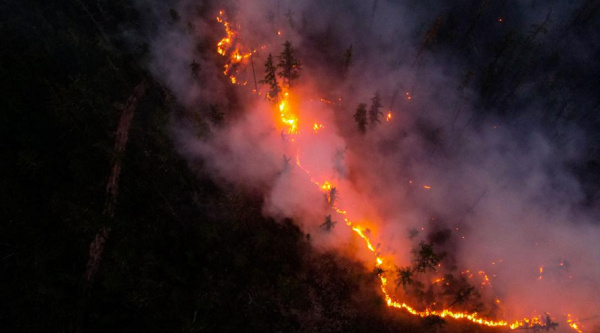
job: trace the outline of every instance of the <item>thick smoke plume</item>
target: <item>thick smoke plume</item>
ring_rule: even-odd
[[[293,217],[318,247],[338,249],[373,264],[354,234],[332,210],[314,182],[330,182],[336,189],[336,206],[348,211],[348,219],[362,223],[390,265],[407,266],[412,262],[411,250],[421,242],[433,243],[436,249],[448,253],[440,272],[476,272],[469,282],[476,285],[485,302],[500,303],[490,312],[508,320],[548,313],[560,321],[569,313],[581,319],[596,316],[600,306],[600,231],[597,199],[588,190],[577,167],[584,164],[596,134],[584,116],[594,103],[599,84],[580,82],[589,79],[583,66],[596,73],[598,44],[589,35],[595,26],[583,17],[586,4],[566,4],[557,1],[477,2],[460,5],[458,1],[180,1],[167,5],[141,5],[153,20],[165,22],[152,32],[150,68],[185,110],[173,113],[172,130],[181,153],[189,159],[192,168],[208,170],[217,180],[263,196],[264,214],[277,218]],[[264,64],[268,54],[279,55],[285,40],[291,41],[304,68],[293,86],[291,104],[300,121],[300,135],[289,134],[278,122],[277,105],[265,98],[268,86],[256,83],[261,94],[253,93],[255,82],[264,78]],[[225,28],[216,19],[221,9],[240,34],[237,44],[254,54],[236,68],[238,84],[234,86],[223,72],[224,58],[215,52],[217,43],[225,34]],[[368,124],[364,135],[359,131],[353,117],[359,103],[369,104],[377,91],[383,105],[381,123]],[[327,233],[321,225],[328,214],[339,223]],[[313,122],[323,126],[315,133]],[[384,119],[389,109],[391,121]]]

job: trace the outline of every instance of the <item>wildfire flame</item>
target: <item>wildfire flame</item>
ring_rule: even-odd
[[[495,320],[479,317],[476,312],[471,313],[455,311],[449,309],[435,310],[431,309],[419,310],[405,303],[394,299],[388,289],[388,283],[387,270],[381,269],[378,274],[380,282],[380,288],[386,303],[390,307],[404,310],[413,315],[421,317],[436,316],[443,318],[450,318],[466,320],[476,324],[492,327],[503,327],[511,329],[528,328],[539,328],[548,327],[537,316],[530,319],[516,320],[511,323],[504,320]],[[308,175],[310,179],[320,190],[325,193],[332,208],[336,213],[342,216],[345,223],[353,232],[361,238],[365,246],[373,255],[375,268],[382,268],[385,262],[383,258],[373,245],[365,226],[349,220],[347,216],[347,211],[335,206],[331,199],[331,192],[333,187],[330,181],[319,182],[310,177],[310,171],[302,166],[299,153],[296,153],[296,165]],[[217,53],[228,58],[228,62],[224,67],[224,74],[228,76],[233,84],[239,84],[234,74],[235,65],[252,56],[252,53],[243,53],[234,46],[239,35],[225,19],[224,12],[220,11],[216,21],[223,24],[227,35],[217,43]],[[277,109],[281,122],[288,127],[289,134],[299,134],[299,117],[292,112],[290,105],[290,91],[283,90]],[[479,271],[478,275],[483,278],[482,286],[491,286],[490,279],[484,271]],[[570,313],[567,322],[569,327],[580,333],[582,332],[577,323],[571,319]],[[316,133],[324,128],[322,124],[314,123],[313,129]],[[320,97],[321,102],[328,104],[333,104],[333,102]],[[390,121],[392,117],[391,109],[386,116],[386,121]],[[445,278],[437,278],[431,283],[438,283],[443,282]],[[468,274],[469,279],[473,277],[471,271],[467,270],[461,274]],[[406,99],[410,101],[412,97],[410,92],[406,92]],[[543,265],[539,269],[539,279],[542,279]],[[430,190],[431,186],[423,185],[423,189]],[[496,297],[495,302],[501,304],[500,300]],[[281,35],[280,30],[277,35]],[[232,52],[228,51],[233,48]]]
[[[571,318],[571,314],[568,314],[567,317],[568,317],[567,322],[568,326],[574,330],[579,333],[583,333],[583,332],[580,328],[578,324]]]
[[[247,85],[246,81],[241,82],[235,77],[237,65],[241,63],[252,56],[252,52],[248,52],[244,53],[239,50],[238,44],[239,34],[226,19],[224,11],[220,10],[217,18],[217,22],[222,23],[226,32],[226,36],[221,39],[217,44],[217,52],[222,56],[227,58],[227,62],[224,66],[223,74],[229,78],[232,84],[236,84]]]
[[[278,107],[281,119],[284,124],[288,126],[288,132],[291,134],[298,134],[298,117],[292,113],[290,109],[289,96],[290,96],[288,91],[283,92],[283,97],[280,102]]]

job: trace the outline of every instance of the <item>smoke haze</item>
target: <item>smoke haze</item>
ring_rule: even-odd
[[[442,272],[485,271],[491,283],[478,289],[486,302],[502,301],[496,313],[509,320],[547,313],[560,320],[570,313],[580,318],[594,317],[600,307],[600,238],[598,194],[586,186],[586,173],[580,171],[597,148],[598,83],[598,21],[585,16],[591,1],[580,4],[551,1],[490,2],[428,1],[173,1],[170,6],[144,2],[139,4],[150,20],[165,22],[149,30],[151,54],[148,67],[183,107],[172,118],[172,132],[179,149],[193,169],[206,170],[226,186],[237,186],[264,198],[264,214],[278,219],[293,218],[312,239],[315,246],[351,254],[372,268],[372,259],[340,216],[333,211],[313,182],[331,182],[337,189],[336,206],[348,212],[348,218],[368,228],[370,236],[390,265],[409,266],[412,250],[420,241],[433,242],[438,250],[448,252]],[[232,85],[223,73],[223,59],[216,51],[216,43],[225,36],[225,28],[215,20],[221,8],[240,33],[238,43],[248,51],[257,50],[252,59],[258,81],[262,79],[267,54],[279,55],[284,41],[291,41],[304,68],[291,91],[291,105],[300,118],[300,135],[290,134],[277,125],[276,105],[264,99],[268,86],[257,83],[262,95],[253,94],[254,82],[251,64],[247,60],[238,66],[236,76],[247,85]],[[359,133],[353,116],[359,103],[369,104],[376,91],[380,94],[384,113],[380,124],[368,124],[366,134]],[[329,233],[320,227],[328,214],[338,223]],[[344,68],[344,54],[351,47],[351,66]],[[212,120],[216,108],[225,115],[223,121]],[[181,18],[169,18],[169,9],[174,8]],[[472,283],[479,286],[482,277],[475,273]],[[313,123],[324,126],[314,133]],[[384,121],[389,109],[393,119]]]

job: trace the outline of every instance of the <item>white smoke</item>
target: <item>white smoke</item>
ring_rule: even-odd
[[[585,193],[571,166],[580,162],[585,151],[586,137],[575,125],[553,129],[569,136],[554,136],[538,119],[540,104],[534,102],[511,111],[524,116],[488,117],[476,103],[477,93],[464,84],[469,63],[424,46],[433,21],[454,4],[381,1],[370,2],[358,1],[224,1],[194,2],[183,0],[174,5],[182,20],[169,22],[167,7],[151,7],[163,23],[152,40],[151,71],[174,95],[187,111],[173,118],[173,132],[182,154],[210,171],[216,179],[261,194],[265,200],[264,214],[278,218],[291,217],[313,236],[316,246],[334,247],[344,251],[360,243],[337,214],[332,214],[339,224],[328,234],[319,227],[330,210],[315,182],[333,181],[338,191],[337,206],[348,211],[349,218],[367,225],[382,254],[393,254],[396,266],[409,265],[411,248],[437,227],[452,230],[452,253],[461,269],[482,270],[492,276],[490,287],[481,291],[487,296],[501,298],[507,319],[546,313],[559,317],[569,312],[582,318],[594,316],[600,307],[600,231],[596,204],[584,206]],[[289,135],[277,127],[273,104],[250,93],[254,84],[248,63],[242,68],[248,86],[231,86],[223,75],[214,43],[225,33],[215,19],[219,9],[225,9],[230,20],[240,28],[241,44],[258,51],[253,57],[256,75],[261,80],[267,53],[279,54],[283,41],[290,39],[305,67],[292,93],[299,98],[296,110],[305,126],[301,135]],[[376,90],[381,93],[385,109],[392,108],[393,120],[369,128],[365,136],[358,133],[352,116],[358,103],[368,103]],[[555,22],[566,22],[557,3],[553,8],[531,2],[500,9],[526,23],[513,23],[516,29],[524,29],[527,22],[540,22],[551,12]],[[211,126],[206,109],[213,103],[226,113],[224,125]],[[345,50],[352,45],[352,65],[345,78],[339,73]],[[188,124],[196,116],[204,119],[203,134],[198,135],[198,126]],[[525,84],[515,94],[527,95],[536,91]],[[199,76],[191,75],[190,66],[194,62],[200,65]],[[310,129],[314,121],[324,125],[322,130],[314,134]],[[414,240],[407,238],[410,229],[422,231]],[[369,254],[356,250],[357,255],[370,264]],[[332,100],[333,104],[321,103],[320,98]],[[295,164],[299,156],[302,168]]]

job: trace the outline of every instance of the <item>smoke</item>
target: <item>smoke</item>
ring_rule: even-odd
[[[479,290],[485,300],[501,299],[499,313],[511,319],[547,312],[558,318],[570,313],[581,318],[592,317],[600,307],[600,228],[598,224],[598,202],[585,187],[586,178],[575,172],[586,163],[595,141],[594,120],[588,112],[597,101],[597,65],[593,60],[600,47],[587,34],[597,35],[597,21],[581,16],[588,3],[578,6],[573,3],[524,1],[508,4],[504,1],[463,3],[456,1],[182,1],[167,5],[140,4],[151,22],[161,22],[152,29],[150,69],[184,108],[172,118],[173,135],[181,153],[189,159],[191,167],[209,171],[218,181],[257,193],[265,199],[264,214],[278,218],[291,217],[311,236],[316,246],[348,252],[351,247],[357,257],[372,265],[370,254],[357,249],[359,242],[316,185],[329,181],[336,187],[336,206],[348,211],[348,218],[363,225],[384,256],[398,266],[410,265],[411,249],[423,240],[448,253],[442,272],[484,271],[492,282]],[[255,76],[261,81],[267,54],[279,55],[285,40],[291,41],[304,68],[291,91],[291,104],[302,125],[300,135],[289,134],[279,122],[275,104],[264,98],[267,87],[257,83],[262,95],[253,94]],[[252,65],[247,60],[236,67],[237,80],[247,85],[232,85],[223,72],[224,58],[216,53],[216,45],[226,32],[215,19],[220,9],[239,30],[239,44],[252,54]],[[353,115],[359,103],[369,104],[376,91],[381,95],[384,113],[391,109],[392,121],[368,125],[366,134],[359,133]],[[339,223],[328,233],[321,226],[327,214]],[[344,66],[344,55],[351,47],[352,55],[349,68]],[[314,133],[313,122],[323,126]],[[481,277],[477,275],[471,282],[478,285]],[[169,16],[170,7],[180,16]],[[214,113],[224,113],[222,122]]]

